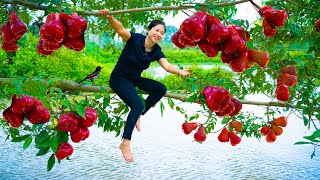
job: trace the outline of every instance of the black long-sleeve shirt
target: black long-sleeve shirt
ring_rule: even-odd
[[[129,40],[127,41],[114,69],[113,70],[111,75],[118,75],[123,76],[128,79],[131,80],[135,80],[141,77],[141,73],[146,69],[148,68],[151,62],[160,60],[161,58],[165,58],[165,54],[161,51],[161,47],[157,44],[155,44],[152,48],[151,52],[146,52],[145,49],[145,40],[146,36],[143,35],[138,33],[130,32],[131,36]]]

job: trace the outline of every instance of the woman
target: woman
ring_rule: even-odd
[[[105,9],[98,12],[100,15],[106,18],[111,26],[126,43],[126,44],[118,60],[116,65],[111,74],[109,84],[114,91],[131,109],[128,115],[123,135],[123,141],[120,146],[124,159],[128,162],[133,162],[133,154],[131,153],[130,142],[133,129],[134,129],[135,124],[138,131],[140,131],[140,115],[143,115],[165,95],[166,91],[166,87],[162,83],[149,79],[141,77],[141,74],[143,70],[147,69],[152,61],[157,61],[163,69],[168,72],[186,77],[190,75],[189,70],[179,70],[168,62],[160,47],[157,43],[162,40],[166,31],[165,24],[159,20],[155,20],[150,23],[148,27],[148,32],[146,36],[137,33],[131,32],[124,28],[122,24],[111,15],[109,14],[109,10]],[[135,88],[136,87],[140,87],[138,88],[149,93],[149,95],[145,101],[145,107]]]

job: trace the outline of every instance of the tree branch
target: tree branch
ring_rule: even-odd
[[[103,92],[114,93],[114,91],[109,87],[101,86],[97,86],[85,85],[79,84],[73,81],[67,80],[62,80],[58,79],[51,83],[49,87],[55,87],[66,90],[72,90],[72,91],[76,90],[86,92]],[[298,107],[297,106],[288,104],[289,103],[282,102],[276,101],[278,102],[266,102],[254,101],[238,100],[243,104],[251,105],[266,106],[286,107],[298,109]],[[173,93],[175,92],[166,92],[165,97],[171,98],[179,100],[183,102],[186,102],[189,97],[188,95]],[[13,78],[0,78],[0,87],[17,79]],[[192,103],[203,104],[204,102],[199,99],[197,99]],[[46,86],[48,86],[48,80],[42,80],[42,83]],[[143,92],[143,94],[147,94],[149,93]]]
[[[112,11],[110,11],[110,14],[113,15],[128,13],[140,12],[151,11],[160,10],[158,11],[165,10],[175,10],[192,9],[196,6],[192,5],[181,5],[179,6],[166,6],[152,7],[148,7],[131,9]],[[40,5],[36,3],[31,2],[24,0],[14,0],[14,4],[18,4],[32,9],[45,10],[49,7],[48,6]],[[246,2],[249,0],[239,0],[239,1],[224,3],[217,4],[213,5],[213,7],[217,7],[230,6]],[[73,11],[76,12],[80,15],[84,15],[99,16],[99,11],[95,10],[96,11],[75,11],[77,10]],[[12,4],[13,0],[0,0],[0,2],[2,2],[8,4]],[[198,6],[201,6],[206,7],[210,4],[198,4]],[[63,10],[64,8],[60,9]]]
[[[300,7],[306,9],[311,10],[316,12],[320,12],[319,10],[314,9],[304,6],[301,5],[295,2],[290,0],[285,0],[288,2]]]

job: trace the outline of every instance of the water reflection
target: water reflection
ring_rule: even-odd
[[[149,75],[154,78],[163,78],[168,75],[170,75],[171,74],[167,72],[162,68],[158,66],[155,67],[151,67],[143,72]],[[223,64],[200,64],[202,65],[197,65],[198,68],[207,69],[215,68],[217,67],[226,69],[227,71],[231,71],[229,67],[227,65]],[[183,65],[184,68],[190,67],[193,65]]]

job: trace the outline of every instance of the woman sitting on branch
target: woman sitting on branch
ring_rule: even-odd
[[[124,103],[130,107],[130,111],[127,118],[123,135],[123,140],[120,146],[124,159],[128,162],[133,162],[134,160],[130,146],[130,142],[134,125],[140,132],[140,115],[143,115],[165,95],[166,91],[166,86],[163,84],[154,80],[142,77],[141,76],[142,71],[148,68],[151,62],[156,61],[159,63],[162,68],[168,72],[186,77],[190,75],[189,70],[181,70],[170,64],[167,60],[159,45],[157,43],[161,41],[165,35],[166,29],[164,22],[157,20],[153,20],[148,27],[148,31],[146,36],[138,33],[131,32],[124,28],[122,24],[111,15],[109,9],[99,11],[100,15],[106,18],[111,26],[126,43],[124,48],[110,76],[109,85],[114,91],[124,102]],[[135,88],[136,87],[149,93],[149,95],[145,101],[145,107]]]

